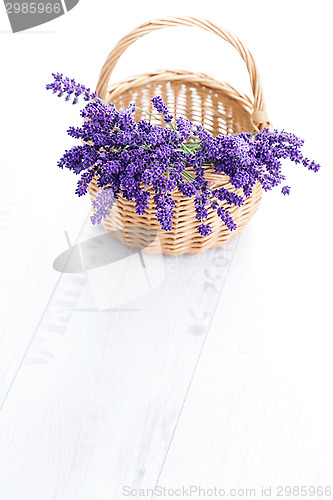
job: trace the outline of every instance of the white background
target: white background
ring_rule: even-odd
[[[82,500],[121,499],[123,485],[153,487],[158,483],[170,488],[195,484],[205,487],[256,488],[258,499],[262,486],[272,485],[272,498],[277,485],[333,486],[332,323],[332,237],[332,148],[331,55],[332,47],[331,10],[329,1],[190,1],[81,2],[69,13],[45,25],[13,35],[3,7],[0,15],[1,82],[0,286],[0,399],[0,500],[51,499]],[[251,50],[260,69],[269,117],[275,127],[296,133],[305,140],[304,153],[323,166],[318,175],[286,162],[285,171],[292,191],[289,199],[278,192],[265,194],[260,209],[245,231],[221,253],[228,263],[226,274],[219,275],[217,296],[212,295],[202,335],[185,335],[190,321],[186,311],[175,306],[162,326],[148,305],[163,312],[169,304],[168,293],[199,305],[209,256],[199,259],[197,280],[181,269],[195,269],[190,260],[177,260],[178,278],[157,297],[145,296],[140,303],[140,319],[115,320],[108,314],[71,315],[65,307],[66,335],[38,337],[52,298],[63,284],[51,263],[66,247],[65,230],[74,243],[89,212],[89,199],[75,199],[75,180],[70,173],[58,170],[56,164],[64,149],[73,143],[66,135],[67,126],[79,123],[78,109],[44,91],[52,72],[61,72],[93,88],[109,51],[123,35],[144,21],[158,17],[182,15],[204,17],[236,34]],[[140,40],[125,53],[112,76],[112,81],[153,69],[185,69],[206,73],[251,95],[246,68],[235,50],[218,38],[193,28],[161,30]],[[68,284],[68,298],[85,276]]]

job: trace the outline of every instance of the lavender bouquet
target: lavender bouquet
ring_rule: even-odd
[[[281,160],[288,158],[296,164],[301,164],[309,170],[317,172],[321,166],[301,155],[303,141],[291,133],[267,129],[257,133],[239,133],[232,135],[219,135],[214,137],[202,127],[181,116],[175,120],[160,96],[153,97],[152,102],[158,116],[152,114],[131,104],[122,111],[117,110],[114,105],[104,101],[98,94],[59,73],[53,75],[54,81],[45,87],[76,105],[80,97],[87,103],[80,113],[85,122],[79,127],[70,127],[67,134],[83,143],[66,151],[58,163],[60,168],[67,168],[80,176],[76,191],[77,196],[85,195],[94,176],[101,191],[93,202],[94,214],[91,218],[93,224],[98,224],[109,215],[114,203],[120,195],[129,200],[135,200],[136,212],[140,215],[145,214],[150,196],[149,186],[153,189],[157,221],[163,230],[170,231],[172,227],[173,208],[175,204],[171,192],[177,188],[184,196],[192,198],[197,219],[201,223],[197,229],[203,237],[209,235],[212,229],[206,222],[209,207],[216,210],[221,220],[232,232],[237,227],[228,211],[220,202],[225,202],[231,206],[241,206],[252,191],[254,185],[258,180],[265,191],[282,184],[286,179],[281,170]],[[235,189],[241,189],[241,194],[236,194],[224,188],[214,189],[204,176],[207,167],[213,168],[215,173],[227,175]],[[134,121],[133,114],[136,109],[159,120],[163,126],[154,125],[148,120]],[[290,194],[290,187],[284,184],[281,190],[284,195]]]

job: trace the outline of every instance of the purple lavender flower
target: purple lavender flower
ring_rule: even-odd
[[[170,123],[172,121],[173,117],[169,112],[169,111],[166,105],[160,96],[156,96],[150,101],[152,102],[154,107],[160,114],[164,115],[164,120],[166,123]]]
[[[225,188],[221,187],[221,188],[213,190],[212,195],[216,197],[218,200],[223,201],[227,201],[228,205],[242,206],[244,202],[244,198],[241,196],[228,190]]]
[[[196,215],[197,220],[201,221],[201,222],[208,217],[208,210],[205,205],[205,200],[204,200],[202,195],[197,194],[195,198],[194,204]]]
[[[220,206],[217,210],[217,213],[218,215],[222,220],[231,232],[232,231],[237,229],[237,227],[229,213],[224,207]]]
[[[164,127],[158,126],[144,120],[134,121],[135,104],[118,111],[114,105],[103,101],[97,93],[56,72],[53,82],[45,87],[54,93],[76,103],[81,96],[86,103],[80,113],[84,121],[81,126],[68,128],[68,135],[84,143],[65,151],[58,163],[60,168],[67,168],[79,176],[76,192],[79,197],[85,194],[90,183],[94,177],[101,190],[92,204],[95,212],[91,219],[95,225],[108,216],[118,196],[135,201],[135,210],[140,215],[146,213],[151,191],[155,202],[156,216],[163,230],[171,231],[174,208],[173,190],[177,189],[185,196],[193,199],[195,214],[200,223],[198,231],[202,236],[209,236],[211,228],[206,222],[209,210],[216,210],[221,220],[232,232],[237,227],[229,212],[229,207],[243,205],[245,197],[250,196],[256,183],[260,183],[264,190],[268,191],[281,184],[285,179],[282,169],[282,161],[286,158],[316,173],[320,168],[318,164],[304,157],[301,152],[302,140],[287,132],[267,129],[257,134],[245,133],[213,136],[200,125],[195,126],[184,117],[177,117],[175,127],[171,122],[173,118],[161,97],[157,96],[152,99],[155,109],[164,116]],[[206,179],[206,166],[214,169],[216,173],[228,176],[233,187],[242,190],[244,197],[223,187],[213,189]],[[290,186],[284,186],[281,191],[285,195],[290,193]],[[191,136],[196,138],[194,142],[187,142]]]
[[[91,170],[87,170],[82,174],[80,179],[77,184],[76,194],[79,196],[85,195],[87,192],[88,187],[90,183],[93,179],[95,173],[93,169],[89,169]]]
[[[181,181],[183,182],[178,182],[178,189],[187,197],[192,197],[196,194],[196,190],[192,183],[193,182],[185,182]]]
[[[91,92],[90,88],[87,88],[83,85],[76,83],[74,79],[70,79],[66,77],[59,73],[53,73],[52,75],[54,78],[54,82],[46,85],[46,90],[52,90],[54,94],[56,92],[60,98],[63,94],[67,94],[65,98],[66,101],[70,100],[71,96],[74,95],[73,104],[75,104],[78,102],[78,97],[82,96],[86,102],[97,98],[97,92]]]
[[[183,141],[186,139],[189,139],[190,135],[191,135],[193,123],[191,122],[187,119],[181,116],[176,119],[176,126],[179,136],[180,140]]]
[[[198,231],[200,235],[204,237],[209,235],[212,231],[211,226],[207,225],[209,224],[206,225],[202,223],[198,228]]]
[[[147,191],[139,189],[135,196],[136,206],[136,214],[141,215],[145,214],[148,206],[148,202],[150,197],[150,195],[149,191]]]
[[[321,166],[313,161],[307,160],[309,159],[304,159],[303,161],[303,165],[309,170],[311,170],[315,172],[318,172]]]
[[[173,208],[175,204],[174,200],[172,199],[170,195],[166,194],[156,194],[154,198],[156,205],[156,213],[157,219],[160,224],[162,229],[169,232],[172,228],[172,224]]]
[[[110,212],[116,200],[114,193],[112,188],[107,188],[99,192],[96,197],[92,202],[93,207],[96,212],[91,216],[91,222],[95,225],[100,224],[103,219],[110,215]]]
[[[289,195],[290,193],[290,187],[288,186],[283,186],[281,190],[282,194],[285,195]]]

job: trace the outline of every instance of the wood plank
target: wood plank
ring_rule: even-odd
[[[1,306],[0,311],[0,322],[1,326],[0,341],[0,407],[10,387],[24,356],[37,329],[43,312],[47,306],[49,298],[59,279],[59,273],[53,269],[52,264],[58,252],[64,249],[66,245],[64,230],[65,226],[51,202],[41,215],[38,205],[39,200],[30,201],[26,194],[10,204],[8,193],[0,204],[0,222],[1,250],[0,273],[1,278],[0,297]],[[88,213],[87,209],[82,211],[76,210],[67,216],[67,222],[73,242],[77,238]]]
[[[102,498],[120,498],[122,487],[128,484],[135,488],[144,481],[155,482],[162,464],[194,371],[207,335],[208,329],[231,262],[237,239],[225,246],[196,256],[168,257],[162,259],[164,280],[151,292],[133,299],[128,303],[102,310],[96,302],[96,282],[87,275],[63,274],[0,414],[0,491],[3,498],[28,498]],[[145,255],[146,270],[155,273],[157,268],[151,262],[157,257]],[[136,265],[141,266],[139,258]]]
[[[288,203],[281,207],[279,218],[272,211],[273,204],[261,212],[251,230],[243,233],[224,291],[223,300],[219,302],[206,343],[157,484],[171,488],[187,485],[216,486],[223,488],[255,488],[259,498],[262,485],[273,485],[272,497],[277,498],[276,485],[304,485],[325,486],[331,484],[333,460],[332,406],[329,397],[333,375],[331,356],[333,345],[331,323],[329,319],[331,296],[328,285],[332,277],[332,267],[329,263],[329,234],[320,230],[323,220],[318,225],[318,231],[321,236],[320,248],[316,241],[308,238],[309,219],[315,216],[305,202],[289,212]],[[301,220],[297,212],[303,212]]]

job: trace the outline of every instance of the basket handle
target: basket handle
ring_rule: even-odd
[[[252,121],[256,127],[260,130],[269,125],[269,121],[267,116],[260,77],[252,55],[249,50],[245,47],[238,38],[232,35],[227,31],[206,20],[197,18],[187,17],[167,17],[169,18],[156,19],[145,23],[139,26],[121,39],[109,54],[100,74],[96,89],[98,94],[104,99],[106,98],[108,84],[110,76],[114,68],[120,57],[130,45],[141,37],[154,31],[167,27],[181,26],[198,27],[216,34],[236,48],[246,65],[249,73],[251,86],[254,98],[253,105]]]

